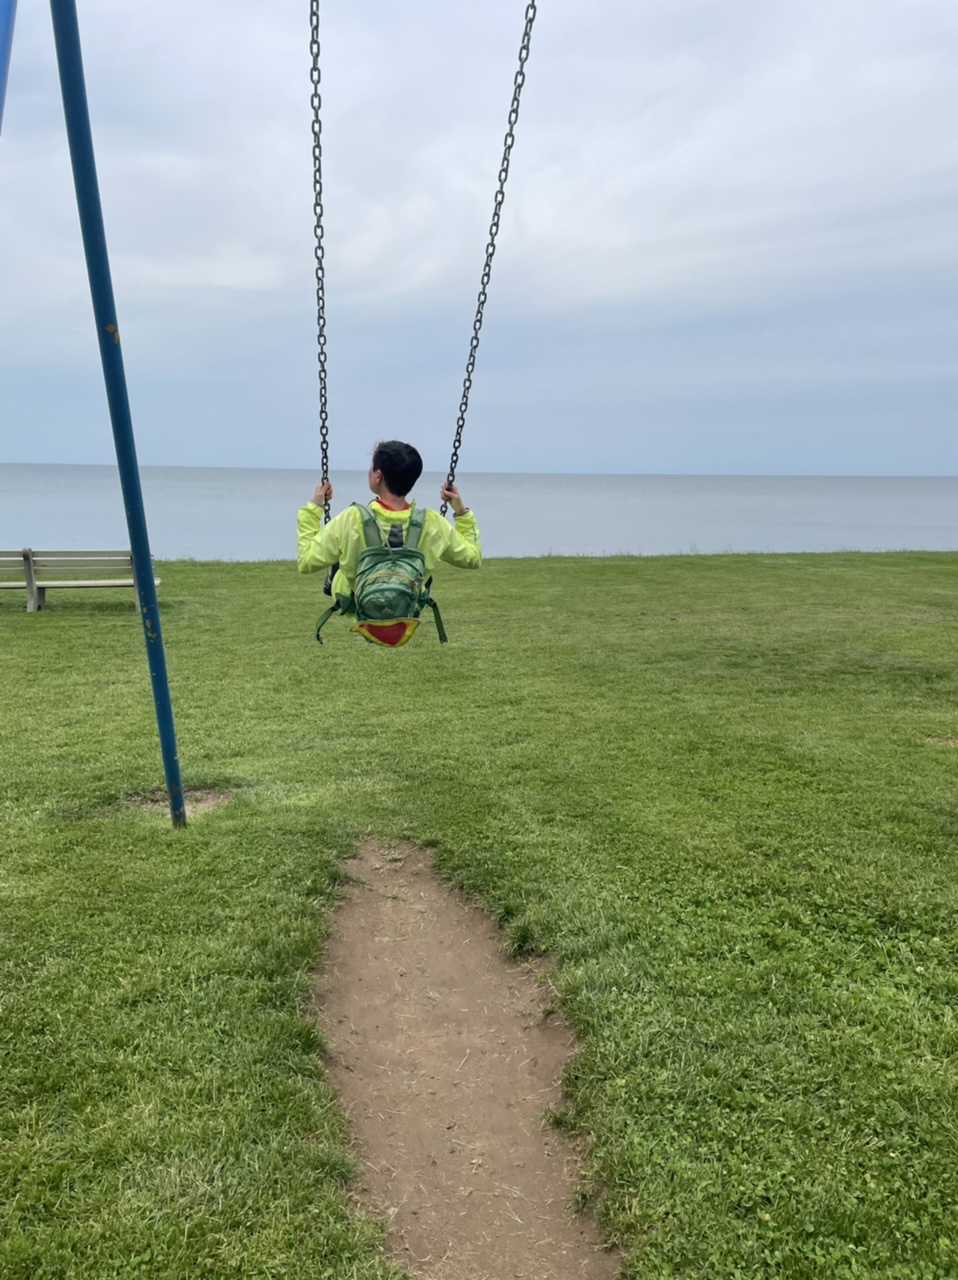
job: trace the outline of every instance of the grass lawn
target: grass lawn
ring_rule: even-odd
[[[958,1275],[958,723],[956,554],[493,560],[478,575],[447,573],[436,587],[451,641],[440,649],[428,617],[414,642],[396,654],[366,646],[333,622],[323,649],[311,639],[321,585],[283,564],[164,563],[160,596],[186,785],[236,787],[235,799],[180,832],[125,800],[163,781],[141,633],[128,592],[51,592],[48,612],[28,617],[14,592],[0,597],[0,1274],[3,1280],[149,1278],[167,1280],[386,1280],[399,1274],[378,1256],[379,1226],[352,1213],[346,1125],[324,1081],[319,1037],[307,1018],[308,972],[321,958],[325,916],[355,841],[368,832],[434,846],[442,872],[496,912],[514,948],[552,952],[562,1005],[581,1040],[559,1123],[594,1137],[582,1198],[594,1198],[604,1230],[627,1249],[626,1277],[948,1280]]]

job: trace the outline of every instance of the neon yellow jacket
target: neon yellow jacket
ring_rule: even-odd
[[[352,595],[360,555],[365,546],[360,512],[352,505],[322,527],[323,508],[309,501],[298,513],[297,529],[298,547],[298,572],[303,573],[317,572],[337,563],[341,566],[333,584],[333,595]],[[419,546],[424,558],[426,576],[431,575],[441,561],[461,568],[479,569],[482,558],[478,525],[474,514],[468,510],[455,518],[454,527],[435,510],[427,509]],[[406,527],[416,504],[403,511],[390,511],[374,499],[368,504],[386,539],[392,524],[399,523]]]

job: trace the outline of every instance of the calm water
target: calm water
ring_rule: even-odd
[[[465,499],[479,518],[485,554],[492,556],[639,554],[921,549],[958,550],[958,477],[913,478],[504,475],[464,473],[459,480]],[[294,559],[296,510],[312,493],[316,476],[306,471],[144,467],[142,480],[153,553],[159,558],[236,559]],[[0,464],[0,548],[105,549],[129,545],[119,486],[114,468]],[[335,472],[336,509],[367,496],[364,472]],[[436,505],[441,476],[426,474],[416,488],[420,500]]]

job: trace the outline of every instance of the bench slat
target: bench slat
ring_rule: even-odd
[[[68,555],[43,551],[31,553],[33,560],[37,562],[52,562],[68,564],[87,560],[106,563],[116,563],[131,562],[132,558],[130,554],[111,554],[92,552],[75,552]]]
[[[131,560],[131,552],[119,550],[94,550],[68,550],[64,551],[50,550],[32,551],[33,558],[59,559],[88,558],[123,560]],[[15,555],[22,560],[23,552],[19,551],[15,553],[0,552],[0,555]]]
[[[121,574],[131,575],[132,567],[130,560],[113,562],[78,560],[65,563],[53,560],[35,558],[32,562],[36,573],[47,572],[68,573],[85,571],[100,572],[114,575]]]
[[[77,579],[53,580],[46,580],[37,578],[36,585],[40,589],[51,588],[74,588],[105,587],[126,588],[135,586],[133,579],[107,579],[103,578],[91,580]]]
[[[133,587],[135,583],[133,578],[121,579],[109,579],[101,578],[89,580],[75,579],[52,580],[38,578],[35,585],[39,588],[101,587]],[[154,578],[154,584],[157,585],[162,581],[158,578]]]

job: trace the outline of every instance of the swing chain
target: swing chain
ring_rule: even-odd
[[[529,56],[533,26],[537,11],[537,3],[531,2],[526,5],[523,34],[519,54],[519,63],[515,78],[502,159],[498,175],[498,183],[477,304],[457,421],[457,425],[447,480],[449,486],[454,483],[474,372],[496,245],[513,147],[515,142],[515,127],[518,121],[521,95],[526,76],[525,66]],[[440,513],[446,515],[448,504],[443,502]]]
[[[310,42],[311,59],[313,160],[315,234],[315,244],[318,352],[319,403],[322,467],[322,478],[324,482],[329,480],[329,430],[327,396],[327,346],[325,308],[322,148],[320,44],[320,23],[319,0],[311,0],[310,7],[311,37]],[[324,505],[324,524],[330,521],[331,507],[328,500]]]

